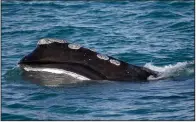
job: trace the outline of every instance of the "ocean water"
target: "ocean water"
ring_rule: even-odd
[[[65,1],[8,1],[4,0],[2,3],[2,40],[1,44],[2,56],[2,66],[1,99],[2,103],[1,119],[4,120],[195,120],[194,105],[195,96],[194,87],[195,85],[194,72],[194,1],[125,1]],[[98,52],[109,55],[132,64],[149,68],[156,71],[161,72],[165,79],[145,82],[122,82],[106,81],[86,82],[88,81],[69,83],[71,82],[61,82],[60,74],[47,73],[48,80],[38,79],[33,81],[27,78],[23,78],[21,74],[21,70],[17,65],[18,61],[25,55],[31,52],[36,46],[38,40],[47,37],[64,39],[70,42],[77,43],[89,48],[93,48]],[[40,71],[38,74],[44,73]]]

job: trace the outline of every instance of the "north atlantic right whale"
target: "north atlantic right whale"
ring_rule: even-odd
[[[53,68],[62,70],[67,75],[69,75],[69,77],[73,77],[79,80],[101,80],[122,81],[147,81],[149,77],[155,77],[155,79],[158,75],[158,72],[153,71],[147,68],[133,65],[117,59],[110,56],[104,55],[87,48],[81,46],[77,44],[70,43],[66,41],[57,39],[47,38],[45,38],[38,41],[37,46],[34,51],[33,51],[29,54],[23,57],[18,63],[21,68],[25,69],[25,67],[48,68]]]

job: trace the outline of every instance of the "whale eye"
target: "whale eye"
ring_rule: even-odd
[[[111,63],[118,66],[120,65],[120,62],[116,60],[112,59],[110,59],[110,63]]]
[[[81,48],[82,47],[78,44],[70,44],[67,46],[71,49],[73,49],[77,50]]]
[[[108,60],[110,58],[108,56],[100,54],[97,54],[97,57],[104,60]]]

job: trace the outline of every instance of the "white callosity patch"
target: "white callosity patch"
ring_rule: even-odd
[[[109,57],[105,55],[99,54],[97,54],[97,57],[104,60],[109,60]]]
[[[110,59],[110,63],[111,63],[118,66],[120,65],[120,62],[116,60],[112,59]]]
[[[45,39],[40,39],[37,44],[39,45],[50,44],[55,42],[60,43],[66,43],[66,41],[57,39],[49,38],[43,38]]]
[[[77,50],[81,48],[82,47],[78,44],[70,44],[67,46],[71,49]]]
[[[28,67],[24,67],[24,70],[29,71],[33,71],[48,72],[58,74],[65,74],[70,76],[79,80],[90,80],[90,79],[86,77],[79,74],[73,72],[60,69],[52,68],[36,68]]]

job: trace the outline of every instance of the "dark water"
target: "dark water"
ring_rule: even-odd
[[[2,116],[2,120],[194,120],[194,52],[194,1],[143,1],[139,2],[129,1],[79,1],[75,2],[69,1],[65,2],[61,1],[41,1],[31,1],[27,2],[23,1],[3,1],[2,4]],[[48,37],[64,39],[74,43],[78,43],[89,48],[95,48],[98,52],[109,55],[136,65],[143,66],[161,72],[166,79],[162,80],[147,82],[129,82],[125,83],[121,82],[104,81],[71,83],[59,86],[49,86],[48,84],[60,81],[52,78],[41,85],[26,79],[22,78],[21,71],[17,66],[17,62],[26,54],[30,52],[35,48],[37,41],[44,37]]]

